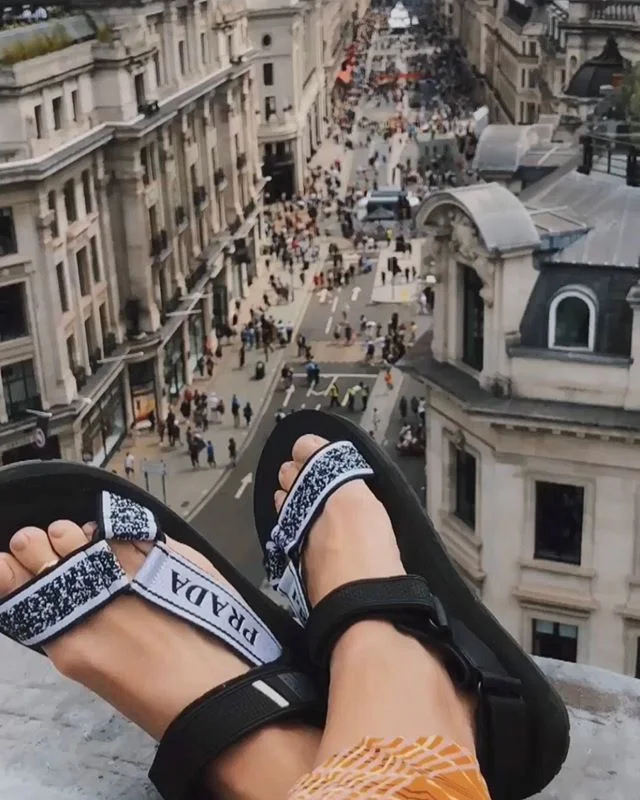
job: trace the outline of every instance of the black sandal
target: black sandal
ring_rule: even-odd
[[[131,592],[213,635],[255,666],[249,673],[212,690],[186,708],[171,724],[161,740],[149,776],[165,800],[185,800],[199,791],[203,768],[227,748],[252,731],[280,720],[294,718],[322,725],[324,708],[312,681],[301,628],[288,614],[242,577],[218,552],[179,516],[131,482],[105,471],[69,461],[27,462],[0,469],[0,506],[3,510],[0,551],[8,552],[12,533],[29,524],[45,528],[56,519],[69,519],[81,525],[95,519],[99,529],[92,542],[43,572],[0,602],[0,632],[26,646],[41,651],[42,646],[89,616],[123,592]],[[108,540],[154,542],[154,546],[137,574],[129,580],[109,546]],[[165,545],[165,534],[201,552],[235,588],[237,596]]]
[[[478,759],[493,800],[518,800],[539,792],[552,780],[564,762],[569,746],[569,719],[563,701],[537,666],[473,593],[455,567],[418,500],[395,464],[365,431],[343,417],[316,411],[300,411],[281,421],[267,440],[255,474],[254,513],[270,585],[287,599],[296,618],[305,625],[310,659],[328,675],[328,664],[334,644],[349,626],[364,618],[385,619],[439,651],[457,688],[477,696],[476,739]],[[336,589],[310,611],[301,573],[300,555],[307,535],[330,495],[346,482],[363,478],[385,507],[393,524],[402,558],[409,575],[385,580],[361,580]],[[303,467],[277,515],[273,501],[280,465],[290,460],[294,442],[304,434],[316,434],[331,443],[318,451]]]

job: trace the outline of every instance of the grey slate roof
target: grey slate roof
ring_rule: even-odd
[[[626,267],[638,267],[640,254],[640,189],[627,186],[623,181],[604,174],[592,173],[587,176],[574,171],[564,175],[559,179],[521,196],[528,208],[540,210],[554,210],[584,223],[590,228],[589,232],[553,256],[551,260],[557,263],[603,265]]]
[[[425,201],[419,210],[417,216],[418,236],[420,230],[420,226],[424,224],[432,210],[440,204],[447,203],[459,206],[473,220],[486,247],[491,252],[507,252],[520,249],[535,248],[540,244],[540,238],[529,214],[518,198],[507,189],[498,183],[480,183],[472,185],[459,187],[431,194]]]

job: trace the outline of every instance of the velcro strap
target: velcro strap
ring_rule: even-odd
[[[352,625],[364,619],[375,619],[388,621],[399,627],[414,627],[430,634],[434,640],[445,641],[450,635],[446,614],[438,598],[431,593],[425,580],[419,576],[406,575],[382,579],[366,579],[343,585],[326,596],[311,612],[306,629],[309,654],[313,663],[326,668],[334,646],[341,635]]]
[[[56,568],[37,577],[6,598],[0,605],[0,632],[28,647],[36,647],[63,633],[75,624],[96,611],[129,586],[129,579],[106,542],[98,541],[79,550],[57,564]]]
[[[286,579],[285,584],[281,589],[280,584],[289,566],[298,572],[300,556],[307,534],[329,498],[335,491],[348,482],[373,476],[374,472],[353,444],[347,440],[327,444],[316,452],[306,463],[298,475],[284,502],[276,523],[265,546],[265,570],[273,588],[288,598],[292,584],[291,574]],[[302,589],[302,582],[297,575],[295,590]]]
[[[164,800],[184,800],[195,796],[205,767],[225,750],[253,731],[289,717],[315,722],[321,706],[313,685],[309,678],[302,673],[282,665],[269,665],[254,670],[211,691],[187,707],[170,725],[160,742],[149,776]]]
[[[264,664],[277,660],[282,652],[281,646],[267,627],[232,589],[217,584],[209,575],[159,541],[149,554],[131,584],[132,591],[154,604],[219,638],[253,665]]]

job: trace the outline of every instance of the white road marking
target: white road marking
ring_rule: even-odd
[[[240,499],[245,490],[252,482],[252,473],[249,473],[241,479],[240,485],[234,496],[236,500]]]
[[[338,297],[336,297],[333,302],[331,307],[331,311],[333,314],[337,310],[338,302]]]
[[[282,406],[285,407],[288,405],[295,390],[295,388],[293,385],[288,387],[286,391]]]
[[[315,406],[315,410],[319,410],[321,409],[321,405],[320,403]]]
[[[328,334],[331,330],[331,329],[333,322],[333,317],[331,314],[328,319],[325,329],[325,334]]]
[[[352,291],[351,297],[351,301],[354,302],[357,300],[359,295],[361,291],[361,287],[357,286],[355,286]]]
[[[306,403],[302,403],[300,407],[300,411],[301,410],[306,408]]]

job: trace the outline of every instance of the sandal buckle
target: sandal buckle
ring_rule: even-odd
[[[441,635],[448,634],[450,633],[450,628],[446,612],[440,600],[436,595],[432,595],[433,605],[433,613],[430,617],[430,622],[436,632]]]

